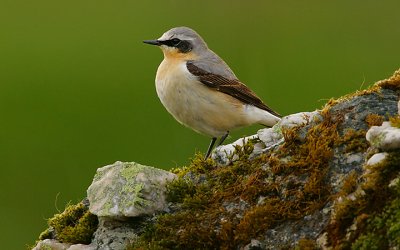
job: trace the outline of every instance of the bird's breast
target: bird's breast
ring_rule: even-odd
[[[230,96],[215,90],[209,88],[203,84],[193,75],[187,70],[185,62],[174,62],[164,59],[158,69],[156,79],[156,88],[158,96],[162,103],[170,114],[180,123],[200,133],[213,136],[221,136],[229,130],[238,127],[249,124],[244,114],[244,106],[241,102]]]
[[[185,62],[177,62],[168,60],[164,60],[160,65],[157,72],[156,81],[156,89],[158,97],[167,110],[180,122],[187,125],[188,121],[193,119],[193,115],[191,109],[196,106],[197,98],[194,96],[199,92],[198,88],[202,87],[195,77],[187,70]]]

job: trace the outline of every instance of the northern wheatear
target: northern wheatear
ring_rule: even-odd
[[[229,67],[220,57],[210,50],[204,40],[192,29],[185,27],[177,27],[169,30],[156,40],[145,40],[144,43],[159,46],[163,52],[164,58],[158,68],[156,76],[156,90],[159,98],[167,110],[177,121],[199,133],[211,136],[212,140],[205,157],[208,158],[218,137],[220,137],[219,146],[225,140],[231,130],[253,124],[260,124],[271,127],[279,121],[281,116],[263,103],[259,97],[238,79]]]

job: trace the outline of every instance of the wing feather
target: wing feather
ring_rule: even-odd
[[[186,66],[190,73],[198,77],[200,82],[204,84],[208,87],[224,93],[229,95],[243,102],[243,103],[252,105],[268,112],[278,117],[282,117],[262,102],[262,100],[244,84],[237,79],[228,79],[220,75],[214,74],[198,67],[191,61],[187,61]]]

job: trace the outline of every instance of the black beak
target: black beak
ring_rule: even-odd
[[[158,40],[144,40],[143,42],[147,44],[160,46],[161,44],[162,43]]]

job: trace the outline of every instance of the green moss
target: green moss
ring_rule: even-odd
[[[48,228],[39,235],[39,240],[50,239],[52,239],[53,235],[52,231]]]
[[[347,129],[344,134],[342,138],[339,139],[337,143],[345,146],[344,151],[346,153],[352,152],[353,153],[361,152],[365,152],[366,150],[369,146],[369,144],[366,139],[366,132],[368,131],[363,130],[359,130],[357,131],[353,129]]]
[[[400,90],[400,70],[397,70],[390,78],[385,80],[379,81],[376,85],[382,88],[390,89],[395,90]]]
[[[377,82],[366,89],[364,90],[359,90],[336,99],[332,98],[324,105],[323,110],[325,110],[329,109],[335,105],[342,102],[347,101],[357,96],[368,95],[374,93],[380,93],[382,88],[385,89],[389,89],[397,91],[400,91],[400,69],[399,69],[388,79],[382,80]],[[375,120],[376,123],[379,120]]]
[[[294,249],[297,250],[315,250],[319,249],[314,240],[303,238],[299,240],[299,241]]]
[[[380,115],[376,114],[368,114],[365,119],[365,121],[369,127],[374,126],[381,126],[384,120],[384,117]]]
[[[396,186],[392,192],[389,196],[392,200],[383,208],[381,212],[373,213],[367,221],[366,229],[362,232],[361,236],[352,244],[352,249],[387,249],[391,246],[400,246],[400,181],[396,185]]]
[[[195,193],[196,192],[195,187],[192,181],[186,178],[178,178],[168,184],[167,187],[167,192],[168,196],[167,197],[167,201],[171,202],[182,203],[186,197],[192,197]]]
[[[90,244],[93,234],[97,228],[98,222],[97,217],[89,212],[87,207],[82,203],[75,205],[71,205],[67,206],[63,213],[54,215],[54,217],[48,220],[48,224],[50,228],[43,232],[39,237],[40,240],[48,239],[53,237],[53,233],[49,233],[54,230],[54,238],[61,242],[65,243],[78,244],[78,243],[85,244]]]
[[[394,127],[400,128],[400,115],[397,115],[389,118],[390,124]]]
[[[357,189],[348,196],[344,196],[338,201],[334,205],[331,223],[328,228],[328,235],[330,244],[336,249],[348,248],[352,245],[352,249],[387,249],[386,245],[399,245],[398,239],[400,239],[400,186],[399,182],[393,192],[388,186],[391,180],[399,174],[400,152],[392,152],[383,162],[370,166],[366,166],[366,171],[362,177],[361,182]],[[351,225],[355,229],[348,231]]]

